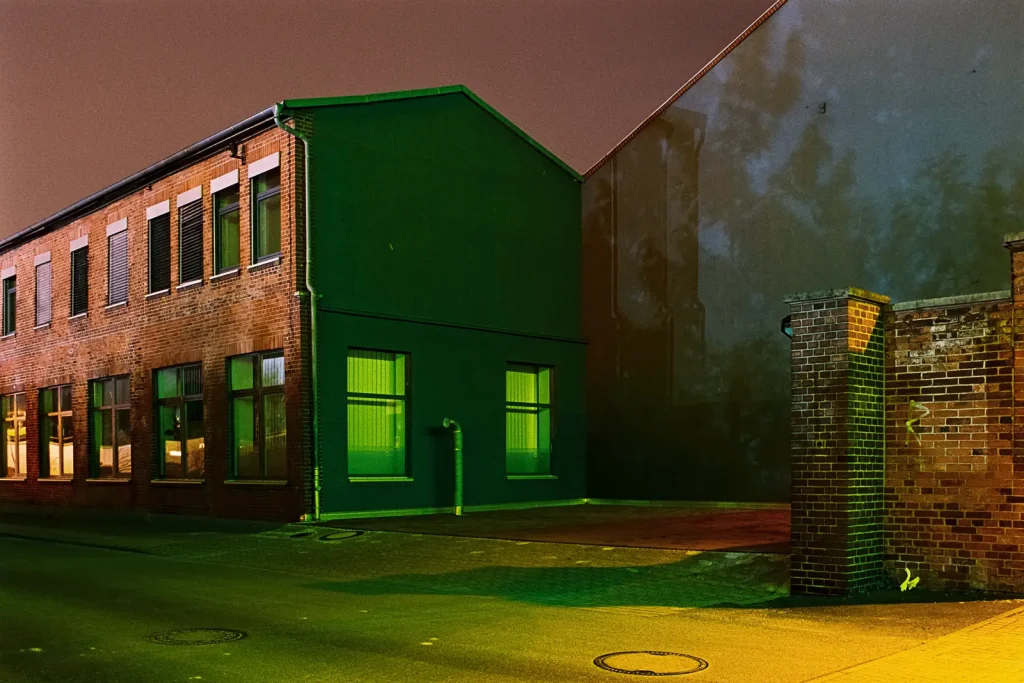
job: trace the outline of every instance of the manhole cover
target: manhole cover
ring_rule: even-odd
[[[320,537],[319,540],[326,542],[332,542],[344,540],[363,535],[364,531],[352,530],[345,530],[343,531],[333,532]]]
[[[288,537],[293,539],[304,538],[315,535],[315,532],[311,531],[303,531],[292,534]]]
[[[152,642],[167,645],[207,645],[224,643],[242,639],[246,637],[246,633],[238,630],[228,629],[191,628],[171,631],[155,634],[149,637]]]
[[[655,651],[634,651],[605,654],[598,657],[594,660],[594,664],[603,669],[617,673],[647,676],[670,676],[694,673],[708,668],[708,662],[697,657],[678,653]]]

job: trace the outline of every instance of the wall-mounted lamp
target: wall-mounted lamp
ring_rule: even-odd
[[[792,339],[793,335],[791,315],[787,315],[782,319],[781,324],[781,329],[782,333],[790,339]]]
[[[243,165],[246,163],[245,158],[245,147],[244,143],[237,143],[232,143],[231,147],[230,156],[233,158],[241,159],[240,160]]]

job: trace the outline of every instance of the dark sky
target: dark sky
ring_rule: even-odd
[[[465,84],[521,128],[583,173],[770,6],[769,0],[302,0],[0,0],[0,239],[284,98],[329,96]]]

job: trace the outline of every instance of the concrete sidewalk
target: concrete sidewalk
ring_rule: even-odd
[[[1015,683],[1024,680],[1024,607],[1020,607],[906,651],[884,657],[815,679],[812,683],[891,683],[896,680],[917,683]]]

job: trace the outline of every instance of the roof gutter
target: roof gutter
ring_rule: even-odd
[[[137,190],[178,170],[186,161],[191,163],[216,153],[229,144],[232,139],[246,136],[256,128],[272,123],[274,115],[274,106],[268,108],[226,129],[188,147],[106,188],[87,197],[39,222],[0,241],[0,253],[7,251],[36,236],[100,209]]]

